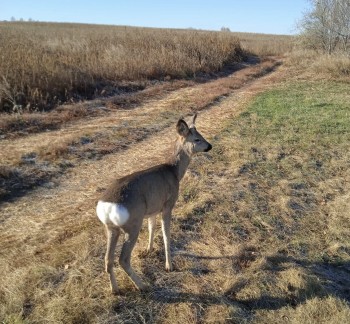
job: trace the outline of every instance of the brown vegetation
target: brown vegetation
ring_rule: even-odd
[[[300,84],[290,80],[290,70],[281,70],[249,85],[202,111],[198,125],[213,144],[213,151],[195,158],[181,188],[180,200],[174,211],[172,234],[175,272],[164,272],[162,236],[159,229],[155,238],[155,252],[145,257],[143,253],[147,245],[146,225],[133,255],[133,264],[155,287],[149,293],[139,294],[120,268],[116,270],[122,296],[111,297],[103,270],[104,233],[93,211],[99,194],[96,189],[104,187],[111,178],[161,161],[172,142],[174,128],[167,128],[122,151],[79,166],[56,187],[38,190],[13,203],[2,205],[1,270],[5,275],[1,277],[0,313],[5,322],[126,323],[196,323],[205,322],[270,323],[278,322],[339,323],[346,322],[350,314],[349,301],[349,239],[347,206],[349,201],[348,160],[348,125],[346,84],[304,81]],[[197,95],[207,93],[209,88],[201,88]],[[163,143],[154,148],[154,142]]]
[[[293,67],[295,72],[299,74],[301,78],[304,76],[312,77],[316,79],[333,79],[340,80],[348,82],[350,79],[350,58],[346,53],[338,54],[321,54],[317,51],[311,50],[299,49],[294,51],[289,54],[286,63]]]
[[[274,60],[244,63],[213,75],[197,73],[194,80],[166,82],[142,89],[137,81],[135,92],[78,104],[62,106],[48,113],[31,114],[38,120],[18,134],[19,128],[7,128],[0,143],[0,196],[14,198],[0,204],[0,323],[249,323],[346,323],[350,316],[350,244],[350,220],[348,210],[350,199],[349,149],[350,135],[348,76],[346,58],[324,56],[302,51],[289,56],[286,64],[280,65]],[[172,243],[175,272],[164,272],[163,246],[160,228],[156,231],[154,252],[144,257],[147,241],[147,226],[142,230],[132,258],[136,271],[144,274],[154,287],[149,293],[139,294],[118,266],[116,272],[122,295],[111,297],[103,267],[105,247],[104,231],[95,214],[96,201],[111,179],[165,161],[175,133],[173,125],[179,116],[191,114],[201,110],[198,126],[213,145],[213,151],[195,157],[183,181],[172,224]],[[18,112],[12,118],[25,121],[31,115]],[[51,131],[44,131],[45,118],[52,118]]]
[[[230,33],[182,30],[165,30],[141,28],[91,25],[35,23],[0,23],[1,36],[0,49],[3,58],[0,63],[0,111],[43,110],[69,100],[77,100],[115,92],[119,85],[123,90],[125,81],[140,81],[148,79],[179,78],[191,77],[200,72],[214,72],[219,70],[227,63],[240,60],[243,54],[237,37]]]
[[[239,38],[243,50],[250,54],[257,55],[260,57],[269,56],[281,56],[286,54],[292,51],[294,47],[295,43],[295,36],[287,35],[279,35],[263,34],[253,33],[233,32],[234,35]]]
[[[41,120],[50,122],[53,116],[57,130],[45,131],[45,122],[36,124],[37,129],[23,127],[20,131],[13,131],[6,134],[6,138],[0,143],[2,164],[16,168],[17,173],[31,175],[31,183],[40,185],[56,176],[60,176],[69,169],[67,165],[73,165],[85,160],[96,160],[107,154],[115,153],[126,148],[169,126],[172,121],[180,115],[200,111],[218,102],[235,90],[240,88],[247,83],[272,71],[280,62],[268,59],[259,64],[235,66],[235,69],[242,69],[231,75],[197,84],[188,82],[178,82],[170,88],[170,84],[144,90],[130,97],[116,96],[105,101],[109,111],[103,110],[95,118],[75,122],[65,125],[62,119],[71,111],[80,110],[88,112],[93,104],[89,103],[65,106],[48,113],[40,114]],[[8,199],[12,196],[18,196],[18,191],[22,190],[27,191],[35,186],[18,185],[14,186],[12,177],[4,179],[4,186],[0,200]],[[29,138],[24,135],[36,130],[43,132]],[[28,114],[28,118],[35,118],[38,114]],[[13,116],[14,122],[24,116]],[[108,127],[107,131],[101,132],[101,127]],[[20,139],[15,140],[16,135],[22,135]],[[120,126],[120,120],[125,120]],[[8,119],[1,121],[5,124]],[[28,161],[27,156],[33,157]],[[174,88],[179,88],[173,93]],[[155,103],[156,98],[159,102]]]
[[[159,82],[159,83],[134,92],[133,91],[120,94],[106,98],[101,98],[73,104],[63,104],[52,110],[47,112],[26,112],[7,114],[2,114],[0,121],[0,135],[3,138],[11,138],[44,131],[59,129],[68,122],[88,117],[95,117],[107,114],[116,109],[131,109],[143,103],[148,100],[159,98],[172,91],[194,85],[194,82],[189,80],[180,80],[172,82]]]

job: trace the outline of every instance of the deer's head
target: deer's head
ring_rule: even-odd
[[[180,140],[184,150],[191,155],[198,152],[207,152],[212,149],[212,145],[196,130],[195,123],[197,117],[196,113],[192,118],[192,119],[188,126],[184,119],[180,119],[177,124],[177,131],[180,136]]]

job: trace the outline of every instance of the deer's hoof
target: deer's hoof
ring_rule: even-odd
[[[137,288],[142,292],[147,292],[151,290],[151,285],[147,283],[144,283],[142,284]]]
[[[166,265],[165,269],[167,269],[165,270],[169,272],[173,271],[173,266],[171,265]]]
[[[112,287],[111,290],[111,294],[114,295],[119,295],[119,289],[115,288]]]

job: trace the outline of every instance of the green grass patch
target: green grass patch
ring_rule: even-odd
[[[234,247],[240,247],[240,252],[234,258],[233,266],[236,272],[230,283],[226,282],[226,294],[249,309],[241,322],[263,322],[261,318],[269,318],[269,322],[277,323],[284,316],[298,323],[298,316],[308,318],[309,323],[317,323],[318,316],[340,322],[349,312],[349,291],[350,239],[350,219],[347,206],[350,202],[350,154],[350,104],[347,84],[338,82],[302,82],[289,82],[258,95],[245,111],[238,118],[227,121],[226,129],[214,137],[212,159],[212,174],[222,176],[210,190],[216,206],[204,216],[203,237],[209,237],[214,228],[220,250],[229,251]],[[239,312],[232,311],[231,318],[235,318]],[[330,306],[323,312],[324,305]]]
[[[346,143],[350,138],[350,107],[349,102],[350,96],[348,93],[349,85],[344,83],[330,82],[325,83],[317,82],[307,83],[289,84],[282,88],[266,92],[258,97],[247,112],[241,115],[240,121],[244,121],[245,127],[242,128],[242,132],[248,133],[253,125],[257,126],[254,133],[256,142],[260,143],[267,138],[275,142],[285,145],[289,145],[302,146],[302,148],[311,148],[316,140],[319,145],[334,145]]]
[[[249,206],[242,214],[248,216],[257,236],[262,235],[261,228],[269,228],[276,239],[284,241],[289,252],[309,260],[339,259],[338,252],[329,257],[329,247],[335,243],[328,225],[333,221],[329,216],[338,198],[346,193],[344,183],[349,175],[350,117],[350,96],[348,91],[349,85],[345,83],[327,81],[329,82],[307,82],[289,83],[259,95],[245,112],[236,120],[231,123],[229,127],[240,140],[239,145],[241,164],[237,169],[237,181],[240,185],[240,191],[244,191],[245,203],[249,201]],[[346,240],[350,240],[350,234],[342,235],[337,244],[346,249],[350,247]],[[235,209],[238,213],[244,210],[240,201],[234,201]]]

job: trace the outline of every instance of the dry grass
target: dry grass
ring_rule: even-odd
[[[51,181],[54,176],[53,169],[58,177],[70,170],[70,166],[77,166],[83,161],[100,159],[104,155],[118,152],[158,132],[167,127],[180,115],[202,110],[216,103],[234,91],[247,83],[272,71],[279,63],[273,60],[266,60],[259,64],[247,67],[231,75],[195,85],[188,88],[189,84],[182,82],[172,87],[163,85],[159,87],[147,89],[128,99],[119,97],[113,98],[108,101],[109,112],[103,112],[106,116],[79,122],[75,125],[70,124],[68,130],[63,123],[58,131],[45,132],[32,136],[13,139],[14,135],[19,134],[13,131],[6,134],[9,138],[1,144],[4,150],[0,155],[3,164],[14,167],[18,171],[12,175],[21,173],[26,180],[31,173],[31,185],[23,188],[23,193],[34,188],[36,184],[41,185],[46,181]],[[24,186],[25,181],[19,181],[17,187],[13,187],[19,178],[14,176],[4,180],[2,199],[7,199],[13,195],[18,196],[17,192]],[[57,126],[60,118],[66,116],[65,112],[82,110],[87,112],[92,103],[86,103],[75,106],[61,107],[59,112],[55,111],[45,114],[47,121],[51,115]],[[167,95],[159,93],[159,89],[168,90]],[[137,111],[129,113],[134,106],[138,107]],[[21,115],[15,119],[27,120]],[[36,113],[28,116],[36,119]],[[25,131],[34,131],[31,127]],[[37,127],[46,125],[38,123]],[[174,89],[179,90],[173,94]]]
[[[164,254],[160,228],[155,239],[155,250],[149,257],[143,255],[147,242],[147,231],[144,227],[134,252],[132,261],[137,271],[143,274],[155,287],[149,293],[139,294],[120,268],[116,271],[122,294],[116,297],[110,295],[107,278],[103,272],[103,255],[106,247],[103,231],[94,214],[97,187],[104,186],[112,173],[121,174],[147,165],[147,159],[158,160],[172,140],[173,127],[155,130],[141,142],[130,143],[130,149],[79,165],[58,187],[51,190],[40,190],[13,203],[2,205],[1,263],[0,270],[4,274],[0,279],[0,320],[6,323],[204,323],[346,323],[350,314],[349,268],[350,260],[350,220],[348,211],[350,186],[349,161],[350,126],[348,83],[330,79],[311,80],[308,73],[294,77],[300,70],[283,70],[257,81],[232,94],[233,90],[270,68],[266,65],[255,70],[242,70],[231,78],[218,80],[179,92],[149,109],[128,111],[131,131],[142,120],[151,125],[169,125],[170,121],[163,113],[173,111],[172,119],[181,112],[188,113],[199,107],[204,108],[198,119],[198,127],[213,145],[213,150],[194,159],[181,187],[180,198],[176,207],[172,227],[172,242],[175,271],[168,274],[164,269]],[[0,176],[9,178],[13,172],[8,169],[0,170]],[[99,126],[104,125],[107,139],[110,129],[99,119]],[[266,87],[266,91],[248,101]],[[234,80],[239,75],[242,81]]]
[[[233,34],[239,38],[242,48],[247,52],[261,57],[266,56],[280,56],[289,53],[293,50],[295,41],[295,36],[285,35],[260,34],[256,33],[242,33],[234,32]]]
[[[198,117],[199,127],[214,145],[211,153],[199,155],[193,160],[189,171],[182,184],[180,198],[174,213],[172,233],[175,272],[167,273],[164,269],[164,254],[160,229],[156,235],[154,252],[148,256],[143,255],[147,240],[147,231],[143,230],[133,256],[133,264],[155,287],[149,294],[139,294],[120,268],[116,269],[122,296],[110,297],[107,277],[103,273],[104,238],[102,229],[93,213],[96,195],[90,186],[96,186],[96,178],[103,184],[111,168],[130,170],[130,160],[139,167],[141,156],[148,156],[153,141],[163,139],[165,147],[172,141],[161,133],[134,146],[132,150],[83,167],[60,189],[45,193],[44,202],[40,192],[33,196],[38,211],[28,210],[23,224],[15,218],[4,219],[6,229],[1,238],[1,272],[7,275],[1,277],[0,316],[5,323],[45,322],[86,323],[278,323],[282,321],[294,323],[345,323],[349,316],[349,282],[350,242],[348,206],[349,200],[349,124],[347,83],[309,80],[283,84],[258,96],[237,119],[237,104],[242,105],[248,92],[241,99],[231,95],[204,112]],[[18,202],[18,208],[29,208],[31,201],[26,199]],[[272,77],[260,82],[265,85],[280,79]],[[17,207],[9,204],[4,210],[7,215]],[[50,229],[49,238],[43,229]],[[12,223],[14,232],[9,231]]]
[[[320,323],[325,324],[329,323],[332,324],[347,323],[350,315],[349,305],[345,302],[334,297],[330,296],[326,298],[320,298],[316,297],[308,300],[303,304],[299,305],[296,307],[285,307],[273,314],[266,311],[261,313],[257,318],[256,323],[275,323],[278,318],[288,323],[296,324],[305,323]]]
[[[334,55],[323,55],[317,58],[312,65],[313,70],[318,74],[327,74],[334,78],[346,78],[350,79],[350,56],[343,54],[338,54]]]
[[[2,114],[0,122],[0,126],[1,128],[0,133],[4,138],[11,137],[15,137],[19,135],[26,135],[29,133],[42,132],[40,131],[52,130],[60,128],[64,123],[89,116],[95,116],[105,112],[91,109],[88,109],[87,105],[79,104],[69,105],[61,106],[60,108],[48,113],[40,113],[36,112],[32,113],[27,112],[19,114]]]
[[[319,296],[330,294],[349,300],[349,292],[343,283],[349,263],[349,231],[336,232],[340,230],[338,219],[341,215],[342,206],[334,212],[333,198],[339,200],[337,204],[346,201],[348,186],[344,185],[348,178],[349,126],[347,83],[335,82],[313,82],[309,81],[293,84],[277,90],[268,92],[257,99],[252,110],[248,110],[233,126],[241,128],[238,134],[249,140],[244,143],[247,161],[238,170],[241,186],[235,196],[238,197],[235,209],[238,215],[249,220],[249,225],[240,224],[243,235],[257,239],[264,233],[268,236],[269,252],[273,254],[274,246],[278,258],[268,258],[272,271],[281,272],[289,268],[288,262],[297,267],[298,272],[311,271],[309,278],[304,284],[310,285],[303,288],[290,289],[291,293],[299,289],[299,295],[291,297],[298,300],[307,299],[314,295]],[[343,217],[341,221],[345,227],[349,220]],[[271,300],[271,304],[280,303],[278,295],[276,301]]]
[[[327,78],[346,81],[350,80],[350,56],[343,53],[327,54],[321,54],[315,51],[309,50],[300,50],[300,49],[291,52],[288,56],[288,60],[287,63],[297,69],[300,74],[302,75],[306,74],[310,75],[314,78],[322,79]]]
[[[160,82],[154,85],[144,85],[145,88],[141,87],[137,90],[128,92],[123,92],[115,96],[86,101],[78,103],[60,105],[55,109],[48,112],[27,112],[8,114],[2,114],[0,121],[0,135],[4,138],[12,138],[49,130],[54,130],[59,129],[67,123],[88,117],[96,117],[105,115],[117,109],[131,109],[141,105],[150,100],[159,99],[170,92],[186,87],[193,86],[196,82],[189,80],[179,80],[171,82]]]
[[[245,51],[258,56],[281,55],[291,50],[293,40],[292,36],[241,33],[141,28],[131,27],[91,25],[18,22],[1,22],[0,26],[1,36],[0,48],[3,58],[0,63],[0,111],[22,113],[28,111],[48,110],[64,102],[78,101],[95,97],[115,95],[121,92],[139,89],[143,87],[146,80],[166,80],[192,77],[202,73],[211,73],[221,70],[226,64],[239,61],[243,58],[244,54],[241,48],[241,42]]]
[[[45,109],[69,100],[77,100],[107,93],[110,86],[124,88],[125,81],[141,81],[147,79],[180,78],[191,77],[200,72],[214,72],[219,70],[227,63],[240,60],[242,56],[239,40],[231,33],[179,30],[167,30],[140,28],[69,24],[37,23],[4,23],[0,24],[1,36],[0,49],[3,58],[0,63],[0,110],[30,110]]]

